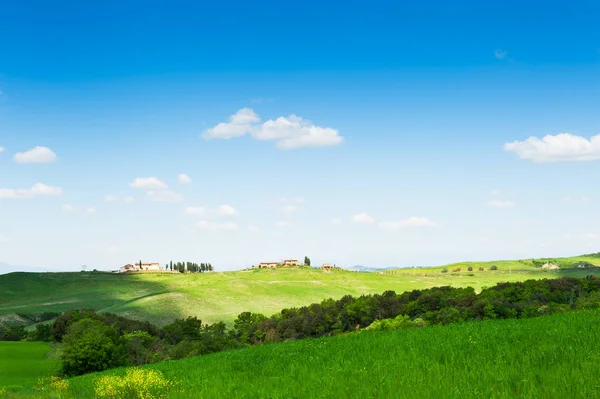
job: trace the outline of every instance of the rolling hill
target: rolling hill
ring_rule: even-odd
[[[218,321],[232,322],[240,312],[249,311],[270,315],[284,308],[302,306],[328,298],[375,293],[391,290],[399,292],[445,285],[460,287],[471,286],[477,289],[503,281],[520,281],[533,278],[552,278],[560,276],[582,277],[591,274],[600,275],[600,268],[567,268],[582,261],[600,267],[600,255],[593,255],[547,260],[505,261],[476,263],[472,262],[431,268],[386,270],[373,273],[360,273],[343,270],[325,272],[311,268],[303,268],[193,274],[124,274],[85,272],[67,273],[12,273],[0,276],[0,324],[15,323],[27,323],[28,315],[46,312],[58,312],[78,308],[88,308],[103,312],[111,312],[127,317],[149,321],[162,326],[179,317],[196,316],[209,324]],[[561,270],[541,270],[539,265],[549,261],[563,266]],[[499,270],[489,270],[495,264]],[[469,272],[469,266],[475,270]]]

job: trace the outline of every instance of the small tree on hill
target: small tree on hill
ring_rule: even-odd
[[[469,266],[467,270],[471,272],[472,270],[473,272],[473,267]]]
[[[306,266],[310,266],[311,264],[310,258],[306,256],[305,255],[304,261],[304,265]]]
[[[492,265],[490,268],[490,270],[495,270],[493,271],[498,270],[497,266],[496,265]]]

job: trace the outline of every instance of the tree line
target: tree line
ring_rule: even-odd
[[[600,280],[593,276],[580,279],[564,277],[556,279],[532,280],[521,282],[499,283],[492,287],[482,289],[478,295],[473,288],[438,287],[401,293],[390,291],[379,294],[355,297],[347,295],[337,300],[329,299],[303,307],[285,309],[269,317],[258,313],[244,312],[236,318],[232,328],[227,328],[224,323],[206,324],[194,317],[176,320],[161,328],[146,322],[131,320],[109,313],[97,314],[90,310],[79,310],[61,314],[52,324],[38,324],[34,330],[26,334],[22,328],[20,339],[62,342],[62,373],[67,377],[124,365],[139,365],[261,344],[350,333],[365,329],[372,330],[413,328],[491,319],[526,318],[566,311],[600,308]],[[4,334],[0,328],[0,340]]]
[[[175,262],[171,261],[165,265],[165,270],[176,271],[183,273],[187,272],[194,273],[210,272],[214,271],[213,267],[211,263],[200,263],[200,264],[192,262]]]

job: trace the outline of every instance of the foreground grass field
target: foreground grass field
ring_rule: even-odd
[[[29,391],[39,378],[47,376],[57,371],[59,367],[59,360],[52,357],[51,348],[49,344],[38,342],[0,342],[0,388],[5,387],[10,391],[19,391],[23,389]]]
[[[598,348],[600,311],[580,311],[522,320],[487,321],[393,332],[365,332],[329,338],[275,344],[156,364],[147,367],[162,371],[167,378],[179,382],[180,387],[170,398],[431,398],[435,397],[452,398],[600,398],[600,352]],[[123,375],[126,370],[119,369],[97,374],[70,379],[70,398],[94,398],[94,383],[101,375]]]
[[[590,274],[600,275],[600,268],[582,269],[542,270],[525,261],[501,261],[495,262],[457,264],[448,266],[449,273],[441,273],[442,268],[396,270],[383,273],[360,273],[341,270],[326,272],[310,268],[242,271],[235,272],[193,274],[134,274],[86,273],[14,273],[0,276],[0,325],[27,321],[17,315],[53,311],[57,312],[79,308],[88,308],[100,311],[108,311],[130,318],[149,321],[158,325],[164,325],[179,317],[195,316],[208,323],[223,321],[230,324],[240,312],[249,311],[270,315],[284,308],[303,306],[329,298],[339,298],[346,295],[381,293],[386,290],[402,291],[448,285],[458,287],[472,286],[476,289],[503,281],[522,281],[527,279],[554,278],[562,276],[583,277]],[[585,261],[600,266],[600,257],[574,257],[568,261]],[[488,270],[493,265],[497,265],[497,271]],[[473,272],[466,271],[469,266],[474,268]],[[453,272],[459,266],[462,272]]]

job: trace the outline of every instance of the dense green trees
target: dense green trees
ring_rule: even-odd
[[[169,270],[173,271],[174,270],[183,273],[187,272],[192,273],[211,272],[214,270],[212,264],[208,263],[200,263],[200,264],[192,262],[175,262],[171,261],[166,265],[165,270]]]
[[[100,321],[86,318],[73,323],[69,328],[68,333],[63,336],[63,343],[61,355],[61,372],[66,376],[73,376],[103,370],[120,366],[125,364],[126,354],[124,339],[115,328],[105,325]]]

